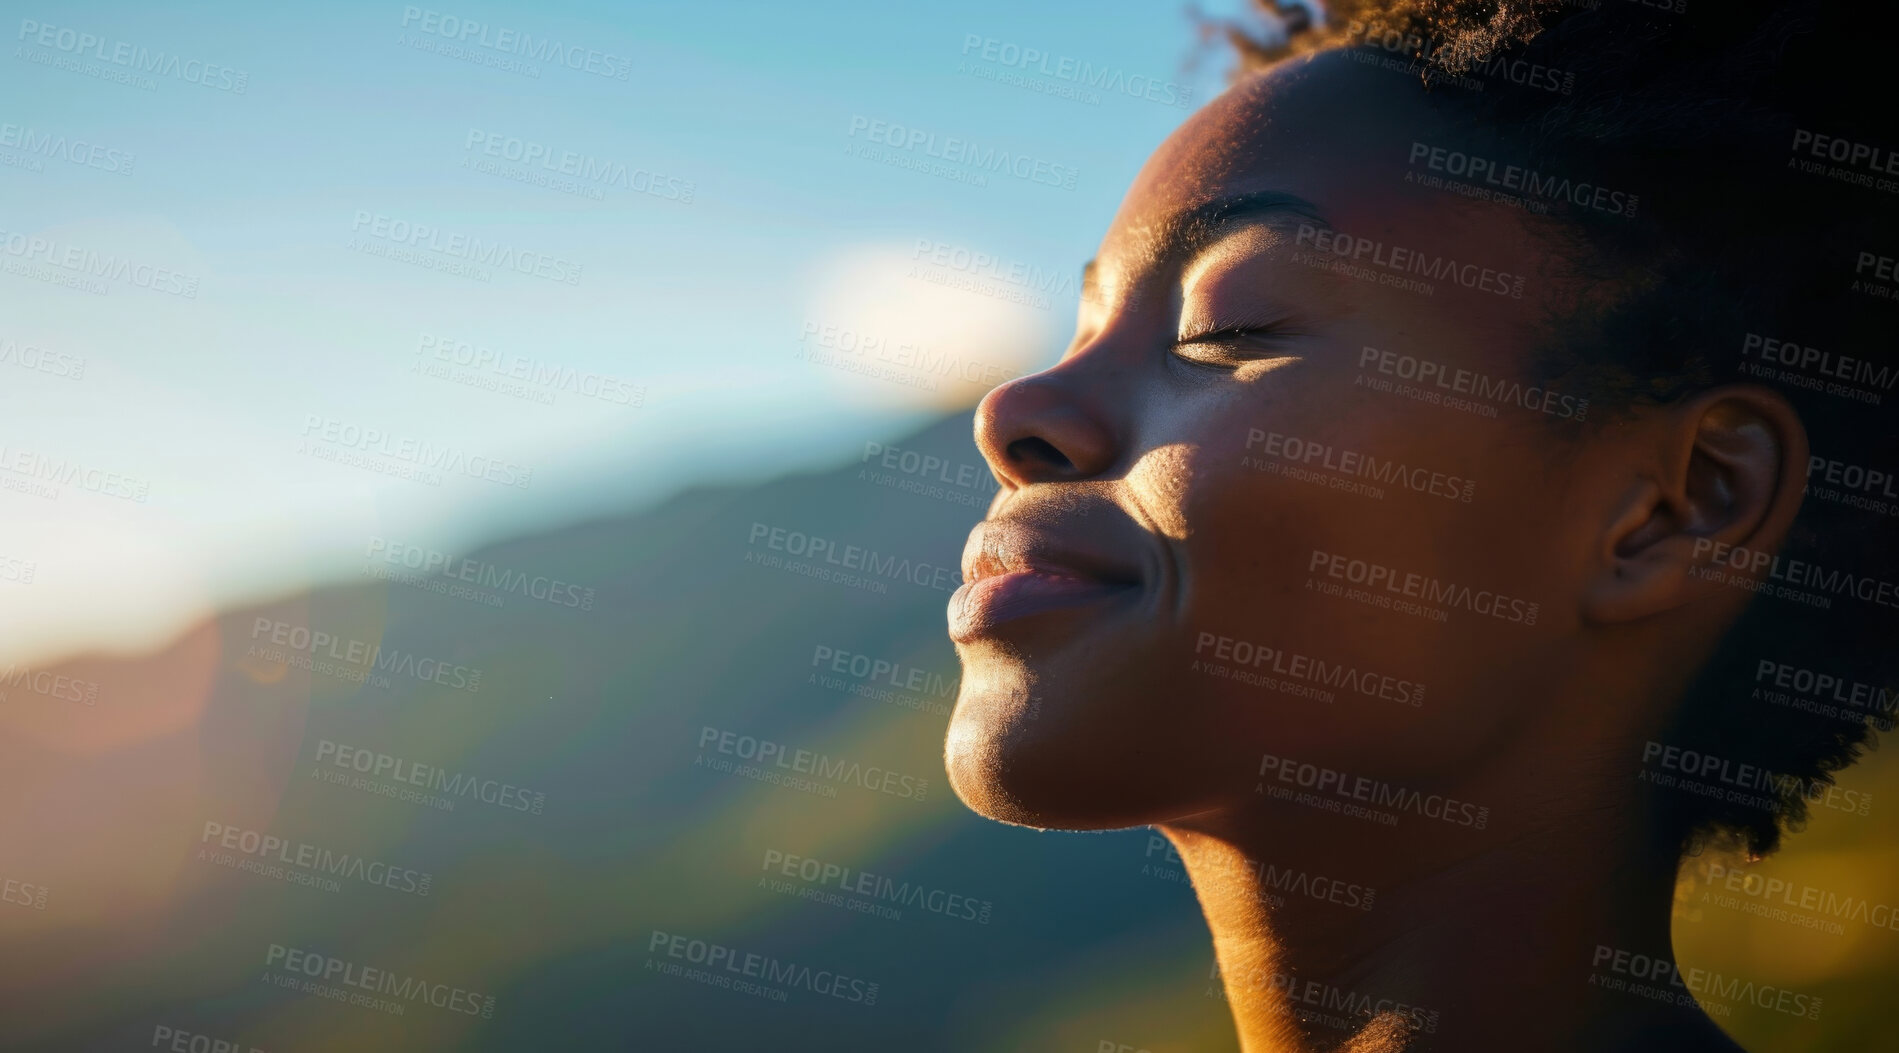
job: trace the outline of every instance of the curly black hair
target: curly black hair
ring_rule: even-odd
[[[1658,791],[1652,798],[1661,834],[1689,853],[1720,841],[1758,858],[1778,848],[1783,830],[1798,830],[1839,772],[1892,727],[1899,682],[1895,624],[1899,562],[1893,542],[1899,504],[1875,473],[1899,471],[1894,325],[1899,318],[1899,148],[1885,59],[1868,41],[1864,13],[1814,0],[1513,0],[1336,1],[1329,8],[1254,0],[1277,32],[1219,24],[1241,60],[1234,79],[1300,55],[1335,50],[1411,71],[1429,104],[1451,119],[1495,133],[1524,171],[1570,173],[1625,195],[1607,209],[1600,195],[1552,194],[1534,222],[1571,269],[1589,280],[1553,315],[1531,372],[1591,398],[1592,428],[1613,427],[1618,409],[1670,402],[1725,382],[1764,383],[1780,389],[1801,416],[1814,452],[1805,499],[1779,558],[1819,569],[1805,601],[1760,593],[1724,638],[1661,733],[1667,744],[1771,772],[1769,802]]]

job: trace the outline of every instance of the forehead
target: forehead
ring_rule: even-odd
[[[1117,286],[1166,269],[1158,254],[1181,217],[1214,202],[1279,194],[1312,203],[1330,228],[1350,237],[1355,248],[1374,243],[1382,253],[1401,252],[1404,259],[1478,263],[1496,271],[1520,274],[1539,265],[1547,243],[1535,235],[1521,210],[1493,201],[1481,201],[1447,190],[1417,162],[1420,150],[1435,146],[1499,153],[1498,137],[1432,101],[1411,74],[1357,62],[1347,52],[1331,51],[1285,62],[1233,86],[1187,120],[1149,157],[1124,200],[1096,258],[1098,277]],[[1454,308],[1465,296],[1399,299],[1428,315]],[[1488,314],[1514,314],[1533,299],[1527,297],[1508,306],[1486,303]]]
[[[1284,62],[1232,86],[1182,124],[1141,167],[1101,248],[1104,254],[1138,254],[1170,218],[1213,199],[1257,192],[1286,192],[1323,205],[1335,225],[1354,204],[1354,197],[1388,195],[1400,188],[1405,151],[1411,139],[1442,125],[1403,73],[1359,65],[1338,50]]]

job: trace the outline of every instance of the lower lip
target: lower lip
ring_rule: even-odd
[[[1007,622],[1052,610],[1085,605],[1132,592],[1137,586],[1031,571],[1018,571],[988,577],[963,584],[953,595],[948,606],[950,638],[958,643],[969,642],[989,634],[991,630]]]

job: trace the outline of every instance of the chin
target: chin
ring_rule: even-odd
[[[1147,825],[1196,810],[1177,800],[1186,772],[1175,772],[1145,724],[1115,717],[1116,702],[1131,702],[1102,686],[1049,693],[1018,668],[998,675],[985,666],[966,662],[963,682],[947,734],[945,756],[950,785],[959,798],[974,812],[1000,822],[1046,829],[1101,830]]]

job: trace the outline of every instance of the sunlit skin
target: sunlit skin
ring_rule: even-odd
[[[1583,423],[1500,401],[1491,417],[1364,386],[1364,378],[1402,382],[1362,362],[1367,347],[1525,383],[1542,324],[1583,292],[1536,216],[1403,181],[1411,142],[1503,149],[1440,117],[1408,77],[1330,54],[1281,66],[1218,97],[1169,138],[1142,169],[1098,250],[1074,339],[1056,366],[992,390],[976,414],[976,441],[1003,486],[970,541],[949,622],[965,672],[945,751],[953,788],[972,809],[1005,822],[1076,830],[1155,825],[1176,845],[1198,891],[1244,1050],[1737,1049],[1703,1013],[1589,985],[1599,945],[1667,956],[1676,848],[1648,840],[1637,802],[1639,753],[1750,594],[1695,577],[1697,539],[1774,550],[1797,512],[1808,450],[1797,414],[1772,390],[1735,385],[1620,415],[1593,406]],[[1267,755],[1489,808],[1484,829],[1404,812],[1395,827],[1267,796]],[[1438,280],[1430,294],[1355,279],[1298,261],[1320,227],[1525,277],[1521,299]],[[1324,593],[1330,553],[1538,605],[1533,625],[1452,607],[1445,621]],[[1221,664],[1206,634],[1425,686],[1419,705],[1341,689],[1330,702],[1216,676],[1194,662]],[[1471,482],[1470,501],[1388,484],[1372,496],[1289,475],[1258,435],[1277,433]],[[1377,890],[1371,911],[1260,888],[1261,864]],[[1176,218],[1214,202],[1272,193],[1315,207],[1247,213],[1182,238]],[[1294,1016],[1304,1007],[1351,1019],[1345,1028]],[[1322,1003],[1339,995],[1375,1011],[1355,1016]]]

